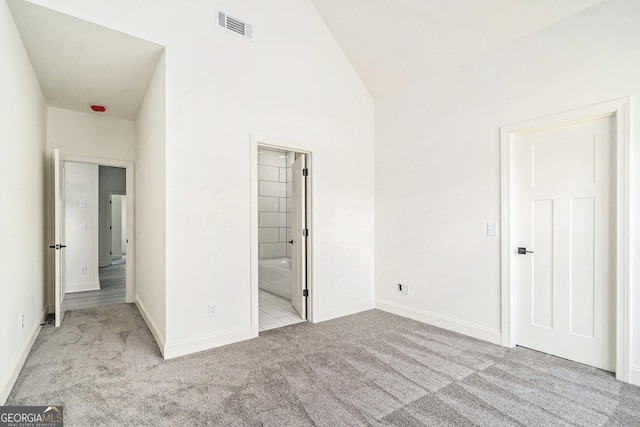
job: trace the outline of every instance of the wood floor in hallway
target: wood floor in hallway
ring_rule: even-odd
[[[66,310],[76,310],[102,306],[105,305],[123,303],[126,301],[126,257],[121,260],[115,261],[111,266],[99,268],[99,278],[101,289],[96,291],[69,293],[66,296]]]

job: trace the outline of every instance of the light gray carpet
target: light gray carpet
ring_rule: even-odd
[[[134,305],[122,304],[69,312],[62,328],[44,327],[40,334],[6,405],[64,405],[66,426],[127,425],[318,426],[371,425],[424,426],[521,426],[640,426],[640,388],[615,381],[613,374],[523,348],[507,349],[376,310],[317,324],[304,323],[261,333],[259,338],[164,362],[148,330]]]

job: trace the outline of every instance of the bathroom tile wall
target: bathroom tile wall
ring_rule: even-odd
[[[290,238],[291,186],[291,165],[294,159],[295,153],[289,153],[259,149],[258,154],[258,225],[259,259],[290,256],[291,248],[287,242]]]

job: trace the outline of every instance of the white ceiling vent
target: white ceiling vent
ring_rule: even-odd
[[[227,30],[235,33],[249,39],[252,39],[252,27],[251,25],[236,18],[230,16],[224,12],[220,11],[217,11],[217,23],[218,27],[223,28]]]

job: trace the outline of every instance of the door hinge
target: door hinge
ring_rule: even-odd
[[[306,228],[302,230],[302,236],[304,237],[308,237],[308,229]]]
[[[308,297],[308,290],[306,289],[304,289],[302,293],[303,297]]]
[[[303,168],[302,171],[302,175],[306,177],[307,175],[308,177],[309,170],[308,172],[308,168]]]

